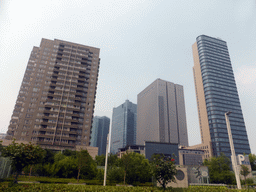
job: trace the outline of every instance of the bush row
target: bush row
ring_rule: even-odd
[[[70,191],[74,192],[78,191],[80,192],[85,191],[100,191],[113,192],[120,192],[124,191],[129,192],[150,192],[155,191],[153,192],[164,191],[160,188],[154,187],[139,187],[117,186],[109,186],[87,185],[78,185],[56,184],[17,184],[12,187],[8,187],[8,183],[6,182],[2,182],[4,183],[0,183],[0,191],[12,192],[21,191],[27,191],[48,192],[64,192],[62,191],[68,192]],[[249,191],[246,189],[241,190],[231,189],[221,186],[190,186],[190,187],[186,189],[182,188],[169,188],[165,191],[182,192],[182,191],[187,192],[209,192],[207,191],[214,192],[244,192]],[[252,189],[251,189],[248,190],[251,192],[256,191]]]

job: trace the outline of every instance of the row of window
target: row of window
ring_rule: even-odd
[[[236,91],[232,91],[224,89],[212,87],[208,87],[204,89],[205,93],[205,95],[212,94],[227,93],[225,94],[237,95],[238,97],[237,90]]]
[[[230,122],[231,126],[235,125],[236,126],[245,126],[243,121],[241,122],[237,122],[233,120]],[[218,124],[223,123],[221,124],[226,125],[226,123],[224,119],[222,122],[216,122],[212,120],[212,122],[208,122],[213,124],[213,125],[217,123]],[[218,118],[214,115],[216,117],[207,117],[211,120],[213,118]],[[219,121],[221,121],[220,119]]]
[[[201,67],[201,69],[202,73],[207,72],[212,72],[218,74],[222,74],[226,73],[224,74],[230,74],[228,75],[233,76],[233,71],[219,68],[218,66],[212,67],[208,66],[205,66]],[[234,84],[234,80],[233,83],[231,84]]]
[[[224,129],[225,128],[226,130],[226,125],[224,124],[211,124],[209,125],[210,129],[215,128],[223,128]],[[244,131],[245,129],[245,127],[243,126],[231,126],[231,130],[235,130],[242,131],[240,130]]]
[[[231,109],[231,111],[234,110],[241,110],[241,107],[239,106],[233,106],[224,104],[216,103],[208,103],[206,104],[207,110],[208,112],[208,107],[216,107],[216,106],[220,107],[224,107],[228,109]]]
[[[229,57],[228,51],[226,50],[227,51],[216,49],[212,49],[212,47],[204,46],[200,46],[200,49],[199,47],[198,52],[199,54],[204,52],[209,53],[217,53],[219,55],[228,56]]]
[[[243,135],[245,136],[237,135],[236,135],[232,133],[233,140],[234,139],[236,139],[247,140],[247,136]],[[226,134],[223,133],[216,133],[212,136],[217,137],[221,137],[228,138],[229,137],[227,132]]]
[[[231,97],[231,95],[227,96],[221,96],[217,94],[213,94],[215,95],[209,95],[205,96],[206,101],[208,99],[216,99],[226,101],[227,100],[232,101],[236,103],[240,103],[239,99],[236,97]]]
[[[216,52],[212,52],[206,51],[205,49],[199,53],[199,57],[200,59],[207,58],[214,58],[214,59],[219,61],[222,60],[226,62],[230,62],[229,55],[225,54],[216,54]]]
[[[226,121],[224,119],[214,119],[213,114],[212,116],[209,116],[208,120],[209,118],[209,123],[221,123],[226,124]],[[243,119],[239,119],[235,118],[232,120],[232,124],[234,124],[234,121],[237,122],[243,123],[242,127],[244,124],[244,123]],[[223,116],[219,116],[222,118],[223,118]],[[216,116],[214,117],[216,118]]]
[[[210,132],[213,133],[218,133],[216,132],[220,133],[218,132],[226,133],[227,135],[228,131],[227,133],[227,128],[224,129],[222,128],[215,129],[217,128],[213,129],[210,129]],[[247,136],[247,135],[246,131],[238,130],[240,131],[235,130],[231,130],[232,134],[242,135],[243,136]]]
[[[221,111],[208,111],[207,114],[210,115],[219,115],[224,116],[225,112]],[[236,119],[240,119],[238,118],[243,119],[243,115],[240,113],[232,113],[228,116],[231,117],[236,117]]]
[[[229,98],[224,98],[220,99],[214,98],[208,98],[210,99],[206,99],[206,103],[220,103],[232,105],[232,106],[236,106],[240,107],[240,106],[239,102],[230,101]]]
[[[204,80],[209,79],[218,79],[223,81],[230,80],[232,82],[234,82],[234,78],[229,76],[225,76],[218,74],[216,74],[211,72],[209,73],[204,73],[204,75],[202,75],[202,79]]]
[[[208,41],[215,43],[219,45],[219,44],[223,46],[226,46],[226,42],[224,41],[219,39],[213,38],[206,36],[202,35],[198,37],[197,38],[197,42],[203,42],[201,41],[206,42],[204,41],[210,42]]]
[[[229,142],[229,139],[227,138],[212,138],[212,141],[215,142]],[[233,141],[235,145],[236,144],[248,144],[248,140],[239,140],[237,139]]]
[[[227,51],[227,49],[228,51],[227,46],[222,45],[218,44],[215,44],[208,41],[199,41],[198,43],[197,41],[198,49],[199,51],[202,47],[203,50],[205,47],[213,48],[217,50],[223,51]]]
[[[205,69],[204,69],[200,72],[202,72],[202,77],[206,75],[208,75],[212,73],[212,74],[216,75],[220,75],[224,76],[223,75],[227,78],[228,76],[228,80],[229,79],[233,78],[234,79],[233,73],[229,72],[231,71],[226,71],[222,70],[220,71],[212,69],[207,68]]]
[[[202,61],[200,64],[201,69],[208,68],[206,67],[211,67],[215,69],[216,67],[221,70],[233,71],[231,65],[225,62],[220,62],[206,61],[208,62]]]
[[[236,87],[232,87],[227,85],[223,85],[225,86],[219,84],[213,83],[204,83],[204,89],[206,89],[208,87],[216,87],[227,90],[232,90],[233,92],[233,90],[237,91],[237,88]]]
[[[217,61],[209,59],[202,59],[204,58],[200,59],[200,66],[208,65],[206,66],[210,65],[215,66],[213,67],[218,66],[224,68],[229,68],[231,67],[231,63],[229,62],[224,61],[226,60],[218,61]]]

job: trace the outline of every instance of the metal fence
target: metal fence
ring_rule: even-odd
[[[8,159],[10,158],[0,157],[0,179],[8,178],[10,176],[11,172],[11,161]]]

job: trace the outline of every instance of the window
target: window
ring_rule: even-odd
[[[28,118],[34,117],[33,116],[33,114],[29,114],[27,113],[25,117]]]
[[[33,88],[33,92],[39,92],[41,90],[38,88]]]

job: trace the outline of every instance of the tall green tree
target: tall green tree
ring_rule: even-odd
[[[151,158],[151,163],[153,175],[155,178],[164,189],[165,189],[168,183],[171,182],[175,182],[175,176],[177,172],[174,159],[170,157],[166,157],[165,155],[161,154],[154,154]]]
[[[92,158],[87,151],[84,151],[84,155],[85,155],[83,158],[86,163],[85,165],[81,167],[81,178],[84,179],[92,179],[96,177],[97,173],[97,165],[93,159]]]
[[[29,165],[33,165],[37,164],[42,161],[43,158],[45,154],[44,155],[44,150],[37,145],[34,145],[30,143],[28,144],[22,144],[24,143],[19,144],[15,142],[15,139],[10,145],[2,149],[2,156],[4,157],[8,157],[11,159],[12,163],[11,162],[12,167],[16,172],[14,183],[17,183],[17,179],[23,168]]]
[[[98,155],[95,157],[95,161],[98,167],[99,166],[104,166],[105,164],[105,156],[103,153],[102,155]]]
[[[120,162],[120,160],[116,154],[114,154],[110,153],[108,157],[108,166],[110,167],[115,166],[119,166]],[[103,154],[99,156],[96,156],[95,159],[95,163],[96,161],[97,166],[105,166],[105,155]]]
[[[131,152],[133,153],[128,153],[123,155],[120,161],[120,166],[123,170],[124,177],[124,183],[132,184],[136,182],[144,183],[151,180],[151,168],[149,162],[145,157],[146,156],[137,153]]]
[[[245,186],[246,184],[246,178],[249,174],[250,172],[248,167],[244,165],[241,165],[240,173],[243,177],[244,175],[245,182]]]
[[[108,167],[110,167],[110,168],[114,166],[120,166],[120,161],[121,163],[120,158],[117,158],[119,157],[115,154],[110,153],[108,157]],[[105,161],[104,164],[105,166]]]
[[[68,150],[70,149],[66,149],[62,151],[62,154],[66,156],[69,156],[76,157],[77,154],[76,151]]]
[[[83,171],[84,167],[85,169],[86,167],[89,172],[88,166],[89,167],[91,168],[94,169],[94,173],[95,171],[96,163],[93,161],[87,150],[76,151],[77,157],[76,155],[77,161],[77,165],[78,171],[77,180],[79,180],[79,177],[82,169]],[[95,175],[96,177],[96,174]]]
[[[231,163],[229,158],[227,157],[222,153],[221,155],[217,157],[213,157],[210,159],[209,160],[207,159],[204,160],[203,165],[208,167],[209,171],[210,181],[212,183],[218,183],[231,184],[235,184],[235,176],[233,172],[231,172]]]
[[[255,171],[256,171],[256,155],[254,154],[249,154],[249,159],[251,166],[252,170]]]
[[[2,141],[0,141],[0,155],[3,147],[2,145]]]

